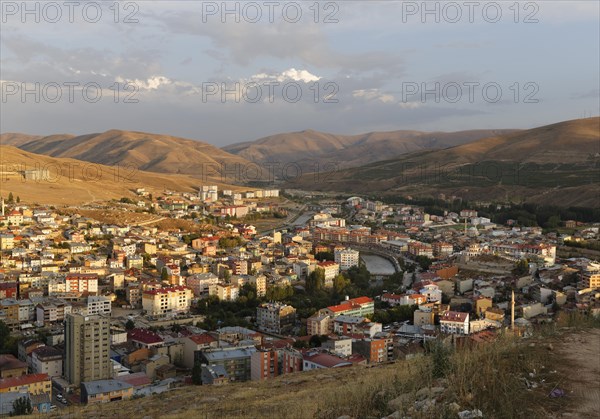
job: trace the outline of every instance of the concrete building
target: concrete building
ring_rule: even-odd
[[[38,374],[43,373],[48,374],[49,377],[60,377],[63,373],[63,355],[61,351],[51,346],[43,346],[33,350],[31,354],[31,363],[33,372]]]
[[[280,303],[262,303],[257,309],[257,325],[260,330],[270,333],[280,334],[291,328],[294,324],[296,316],[296,309],[292,306]]]
[[[469,313],[458,312],[452,311],[447,311],[440,316],[440,329],[442,333],[455,334],[461,334],[465,335],[469,334]]]
[[[65,377],[71,384],[78,385],[83,382],[108,379],[112,377],[112,366],[109,354],[110,344],[110,318],[98,316],[85,316],[74,314],[69,314],[66,319],[65,332],[65,364],[64,369]]]
[[[134,386],[125,382],[112,379],[105,379],[88,382],[82,382],[80,386],[80,398],[82,403],[105,403],[115,401],[132,399],[133,395]]]
[[[344,249],[340,250],[336,250],[334,253],[334,259],[337,264],[339,264],[340,269],[344,271],[349,269],[354,266],[358,266],[359,262],[359,257],[360,255],[358,251],[351,249]]]
[[[278,353],[274,350],[257,350],[251,354],[251,379],[254,381],[260,381],[275,377],[279,375],[279,370]]]
[[[180,286],[171,287],[144,291],[142,295],[142,305],[144,310],[150,315],[163,315],[171,313],[183,313],[188,312],[191,304],[192,294],[191,288]]]

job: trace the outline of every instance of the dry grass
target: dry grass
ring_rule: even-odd
[[[189,387],[150,397],[98,406],[88,406],[70,411],[70,417],[101,418],[117,418],[138,417],[178,419],[191,418],[309,418],[332,419],[345,414],[355,418],[383,417],[397,410],[403,415],[415,418],[456,418],[457,414],[450,403],[456,403],[463,410],[480,409],[486,418],[552,418],[575,412],[578,417],[587,417],[580,405],[588,408],[596,403],[596,393],[590,394],[585,389],[599,381],[593,373],[578,377],[572,372],[587,368],[586,362],[573,355],[574,347],[586,343],[586,354],[590,356],[600,351],[600,332],[584,317],[571,317],[560,320],[557,325],[540,328],[531,338],[525,339],[501,336],[495,341],[476,348],[466,348],[449,352],[448,356],[436,358],[447,361],[444,375],[436,378],[434,357],[427,356],[371,368],[359,367],[313,371],[288,375],[264,382],[251,382],[221,386]],[[443,391],[435,397],[435,403],[426,410],[414,408],[419,404],[416,392],[426,387],[443,387]],[[566,389],[568,396],[554,399],[548,395],[555,388]],[[395,399],[394,408],[387,404]],[[49,417],[58,417],[57,412]]]

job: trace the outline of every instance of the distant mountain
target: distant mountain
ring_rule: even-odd
[[[227,146],[222,149],[246,159],[260,163],[269,162],[277,162],[282,164],[294,162],[308,170],[317,167],[323,167],[327,164],[343,167],[353,167],[391,158],[418,151],[445,148],[471,142],[482,138],[514,132],[516,130],[477,130],[454,132],[430,132],[408,131],[374,132],[357,135],[336,135],[309,130],[299,132],[279,134],[262,138],[255,141],[240,143]]]
[[[289,183],[289,187],[312,190],[353,192],[367,194],[388,194],[422,196],[434,196],[440,193],[473,199],[522,200],[558,205],[591,206],[600,206],[600,118],[589,118],[563,122],[528,130],[493,136],[443,150],[423,151],[354,168],[308,175]]]
[[[0,150],[0,189],[5,197],[11,192],[16,196],[18,195],[27,202],[37,202],[43,204],[78,204],[97,201],[103,201],[125,197],[134,198],[133,191],[137,188],[145,188],[150,192],[160,193],[165,190],[184,191],[192,192],[197,190],[199,180],[188,175],[160,174],[116,167],[88,163],[75,159],[51,157],[32,153],[10,146],[1,145]],[[48,175],[39,180],[24,178],[22,171],[48,169]],[[218,178],[209,178],[210,181],[223,187]]]
[[[16,146],[17,147],[21,145],[30,141],[42,138],[42,136],[38,136],[18,133],[4,133],[0,135],[0,145]]]
[[[52,136],[37,138],[19,145],[21,149],[34,153],[57,157],[65,157],[112,166],[134,167],[139,170],[163,173],[176,173],[200,176],[209,173],[214,174],[220,171],[221,165],[231,168],[238,164],[243,165],[248,163],[244,158],[229,153],[207,143],[165,135],[154,134],[130,131],[111,130],[103,133],[91,134],[76,136]]]

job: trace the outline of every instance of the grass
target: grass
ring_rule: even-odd
[[[433,346],[431,355],[369,368],[360,366],[349,368],[321,370],[286,375],[269,381],[212,386],[187,387],[159,395],[98,406],[86,406],[72,411],[71,417],[102,418],[142,417],[180,419],[192,417],[203,418],[305,418],[334,419],[345,414],[354,418],[383,417],[397,410],[401,415],[416,418],[457,418],[456,410],[481,410],[486,418],[543,418],[552,417],[574,407],[574,398],[565,397],[553,399],[547,395],[555,388],[568,388],[573,376],[572,371],[581,366],[569,364],[560,351],[552,348],[568,342],[572,336],[600,327],[600,320],[578,314],[564,314],[554,323],[537,327],[532,336],[526,339],[514,337],[510,334],[501,334],[495,341],[478,346],[457,348],[445,341]],[[423,403],[417,396],[423,388],[443,387],[428,410],[414,409]],[[58,417],[55,412],[48,417]]]

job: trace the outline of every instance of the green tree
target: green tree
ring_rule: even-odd
[[[20,397],[13,402],[13,410],[10,416],[28,415],[32,413],[33,411],[30,398],[28,397]]]
[[[135,328],[135,324],[133,320],[129,318],[125,324],[125,329],[127,330],[131,330]]]
[[[12,192],[9,192],[8,199],[7,198],[7,203],[11,203],[11,205],[14,201],[14,197]]]
[[[350,280],[340,273],[333,280],[333,286],[334,290],[338,295],[342,294],[351,283]]]
[[[16,200],[17,203],[20,203],[21,199],[20,200],[20,196],[17,195]]]
[[[163,281],[167,281],[168,279],[168,273],[166,267],[163,267],[162,271],[161,272],[161,280]]]
[[[308,276],[306,280],[306,289],[308,293],[314,293],[322,289],[324,285],[325,281],[325,272],[323,268],[318,268],[311,272]]]
[[[431,265],[432,264],[432,260],[426,256],[422,255],[418,255],[415,259],[423,271],[427,271]]]
[[[527,259],[522,259],[517,262],[516,262],[512,271],[512,274],[516,276],[523,276],[528,274],[529,272],[529,263]]]
[[[201,385],[202,383],[202,379],[201,375],[202,371],[201,366],[199,363],[195,363],[192,369],[192,374],[191,379],[192,377],[192,383],[195,385]]]

